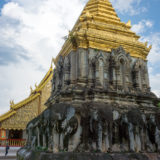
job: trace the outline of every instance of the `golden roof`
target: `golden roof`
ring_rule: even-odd
[[[120,19],[117,15],[111,3],[107,0],[89,0],[81,14],[72,30],[69,34],[68,38],[64,44],[59,54],[56,59],[56,62],[59,56],[60,55],[64,56],[68,55],[71,51],[76,49],[79,48],[91,48],[106,51],[111,51],[111,49],[121,46],[134,57],[142,58],[142,59],[146,60],[148,54],[152,46],[148,47],[147,48],[147,43],[142,43],[138,41],[140,37],[141,36],[135,35],[137,34],[132,31],[131,30],[131,21],[129,21],[126,24],[120,21]]]
[[[40,93],[41,91],[44,87],[52,78],[53,74],[53,70],[52,65],[49,70],[46,74],[44,78],[42,80],[38,86],[36,86],[36,89],[31,91],[31,93],[28,98],[27,98],[20,102],[16,104],[15,105],[13,101],[10,102],[11,106],[10,104],[10,110],[6,113],[1,116],[0,117],[0,122],[1,122],[7,119],[16,114],[18,109],[24,106],[34,100],[39,96],[40,96]]]

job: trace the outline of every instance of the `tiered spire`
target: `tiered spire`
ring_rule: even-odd
[[[70,53],[70,51],[79,48],[92,48],[101,50],[106,51],[111,51],[111,49],[121,46],[128,52],[132,55],[130,56],[141,58],[145,60],[151,48],[151,45],[148,49],[146,43],[142,43],[137,40],[141,37],[130,30],[131,28],[131,21],[129,21],[126,24],[120,21],[120,19],[117,15],[111,3],[107,0],[89,0],[89,1],[82,12],[77,22],[72,30],[69,35],[59,54],[60,55],[64,56]],[[56,60],[57,60],[59,56],[58,56]]]
[[[104,23],[105,21],[109,21],[114,22],[112,21],[119,23],[120,21],[120,17],[119,19],[114,9],[113,8],[111,3],[107,0],[90,0],[87,4],[83,11],[81,15],[81,18],[86,16],[87,13],[90,13],[90,15],[94,16],[95,21],[96,20]]]

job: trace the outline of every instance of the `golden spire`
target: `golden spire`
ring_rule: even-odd
[[[146,59],[151,47],[148,48],[144,43],[138,41],[140,37],[141,36],[135,35],[137,34],[130,30],[131,28],[131,22],[130,20],[126,23],[120,21],[120,19],[109,1],[110,0],[89,0],[76,23],[72,30],[70,34],[75,35],[74,38],[75,43],[76,41],[76,48],[72,40],[68,38],[62,48],[59,54],[54,61],[54,63],[56,63],[58,59],[59,55],[65,56],[69,54],[72,50],[74,50],[78,48],[91,48],[110,52],[111,50],[120,46],[121,46],[127,51],[125,52],[129,52],[131,56],[139,58]]]
[[[52,59],[50,68],[52,69],[53,67],[53,61]]]
[[[14,105],[14,100],[10,100],[10,108],[12,109],[15,104]]]
[[[31,85],[30,87],[30,93],[32,94],[33,93],[33,89]]]
[[[131,27],[131,20],[130,20],[125,24],[130,27]]]
[[[35,85],[36,90],[38,87],[36,82]]]
[[[56,67],[56,62],[55,58],[52,58],[52,62]]]

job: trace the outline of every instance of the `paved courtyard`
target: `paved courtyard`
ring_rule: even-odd
[[[0,147],[0,160],[16,160],[16,152],[21,148],[19,147],[10,147],[7,157],[5,157],[5,147]]]
[[[0,160],[16,160],[16,157],[10,156],[6,157],[2,157],[1,155]]]

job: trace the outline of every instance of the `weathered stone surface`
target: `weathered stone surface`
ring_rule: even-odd
[[[51,96],[46,103],[48,107],[41,115],[30,122],[27,126],[28,139],[27,144],[28,152],[33,151],[33,155],[38,154],[34,151],[41,149],[53,154],[43,154],[42,159],[46,159],[45,156],[48,156],[52,159],[56,159],[57,156],[62,159],[70,159],[75,158],[76,160],[85,159],[97,159],[101,160],[106,159],[113,159],[150,160],[146,154],[139,154],[143,152],[153,155],[148,153],[160,152],[160,110],[156,105],[158,99],[150,90],[148,75],[147,62],[141,59],[131,57],[121,46],[117,49],[113,49],[111,53],[92,49],[78,49],[65,57],[59,57],[53,77],[52,82],[52,92]],[[63,152],[80,152],[76,154],[72,153],[54,154],[53,153],[60,153]],[[21,149],[17,154],[21,156]],[[96,154],[92,154],[95,152],[99,152]],[[26,153],[22,157],[28,154]],[[158,154],[152,157],[156,157]]]
[[[152,108],[152,112],[149,110],[147,114],[140,105],[139,108],[131,106],[124,106],[122,107],[115,103],[110,104],[99,102],[100,103],[94,102],[96,103],[83,103],[78,105],[62,103],[57,103],[52,105],[47,109],[38,117],[30,122],[27,127],[28,139],[27,144],[30,148],[34,150],[38,147],[46,148],[50,151],[55,153],[63,151],[67,151],[86,152],[86,151],[93,152],[95,151],[100,152],[145,152],[159,152],[159,140],[160,136],[159,131],[159,108]]]
[[[29,157],[25,157],[27,158],[21,160],[25,160],[59,160],[160,160],[160,155],[156,153],[140,153],[142,154],[134,153],[116,153],[112,154],[108,153],[71,153],[65,152],[67,153],[55,153],[57,154],[48,153],[32,152]]]

